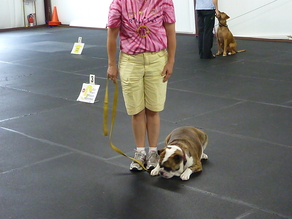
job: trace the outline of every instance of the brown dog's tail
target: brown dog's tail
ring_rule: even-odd
[[[245,52],[247,50],[237,50],[239,51],[235,51],[238,53]]]

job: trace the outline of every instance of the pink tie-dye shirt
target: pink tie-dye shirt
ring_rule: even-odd
[[[167,41],[166,32],[163,23],[175,23],[175,14],[172,0],[113,0],[110,7],[107,26],[111,28],[120,27],[120,49],[127,54],[137,54],[145,52],[157,52],[167,47]]]

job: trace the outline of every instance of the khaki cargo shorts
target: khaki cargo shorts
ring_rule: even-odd
[[[120,51],[119,66],[119,71],[122,88],[126,109],[129,115],[134,115],[140,112],[146,108],[152,111],[158,112],[163,110],[166,98],[167,82],[163,82],[163,77],[161,74],[165,65],[166,65],[168,57],[167,51],[165,49],[158,52],[148,52],[135,55],[130,55]]]

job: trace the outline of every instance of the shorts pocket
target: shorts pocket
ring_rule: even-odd
[[[158,57],[161,57],[168,56],[168,53],[166,49],[164,49],[156,53]]]

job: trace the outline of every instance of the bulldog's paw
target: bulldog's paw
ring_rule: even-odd
[[[184,180],[189,180],[191,173],[192,175],[192,170],[189,168],[187,168],[180,176],[181,179]]]
[[[151,176],[155,176],[159,175],[160,169],[160,167],[156,166],[157,167],[153,169],[150,173]]]
[[[202,154],[201,159],[206,160],[208,159],[208,155],[207,155],[203,153]]]

